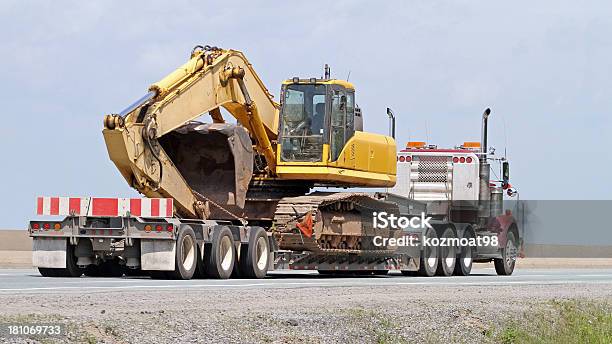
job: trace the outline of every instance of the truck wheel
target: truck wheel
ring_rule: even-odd
[[[446,245],[438,247],[439,258],[440,257],[438,266],[436,272],[436,276],[451,276],[454,271],[456,263],[457,249],[455,246],[450,246],[448,245],[455,236],[453,229],[449,227],[445,228],[440,237],[441,241],[444,237],[447,241]]]
[[[80,277],[83,273],[83,269],[79,268],[77,264],[77,258],[74,253],[74,246],[67,243],[66,254],[66,268],[38,268],[40,274],[44,277]]]
[[[515,236],[512,231],[508,231],[507,236],[506,244],[502,251],[502,258],[495,258],[494,263],[495,269],[498,275],[512,275],[515,266],[517,255],[517,247]]]
[[[212,241],[209,247],[205,251],[205,259],[204,259],[207,275],[213,278],[226,279],[231,276],[235,262],[235,248],[232,234],[229,228],[225,227],[221,227],[220,229],[213,231]]]
[[[241,246],[241,253],[239,265],[241,274],[243,277],[254,278],[264,278],[266,275],[268,270],[269,256],[269,243],[266,231],[260,227],[256,227],[251,230],[248,245]]]
[[[432,246],[424,246],[421,252],[419,272],[417,273],[421,276],[431,277],[435,275],[439,262],[438,251],[438,247]],[[425,233],[425,236],[429,238],[437,238],[437,235],[434,229],[428,228]]]
[[[176,246],[175,267],[175,271],[166,271],[166,277],[173,279],[179,279],[188,280],[192,278],[196,270],[197,258],[197,246],[195,233],[191,227],[182,227],[177,238]]]
[[[461,251],[457,256],[456,265],[455,263],[454,275],[459,276],[468,276],[471,272],[472,267],[473,265],[474,247],[470,246],[461,246]],[[464,236],[468,241],[475,237],[474,236],[471,231],[466,231]]]

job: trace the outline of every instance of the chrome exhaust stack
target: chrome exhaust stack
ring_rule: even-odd
[[[389,135],[395,139],[396,125],[395,120],[395,116],[393,112],[390,108],[387,108],[387,114],[389,118]]]
[[[491,212],[490,207],[491,192],[489,182],[490,184],[490,166],[487,160],[487,154],[488,150],[487,146],[488,142],[488,118],[491,112],[490,108],[487,108],[483,113],[482,118],[481,141],[480,167],[479,176],[479,218],[488,218]]]

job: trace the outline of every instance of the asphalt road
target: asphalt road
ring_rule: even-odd
[[[497,276],[493,268],[480,268],[472,270],[472,275],[465,277],[407,277],[391,273],[386,276],[358,277],[343,277],[321,276],[315,271],[283,271],[271,272],[267,278],[261,280],[253,279],[241,279],[219,280],[197,279],[187,281],[165,280],[153,280],[146,277],[96,278],[89,277],[71,278],[54,278],[42,277],[35,269],[0,269],[0,294],[45,293],[69,292],[74,293],[89,293],[98,291],[121,290],[167,290],[190,289],[215,289],[292,288],[315,287],[377,287],[400,286],[492,286],[586,284],[592,285],[599,284],[612,288],[612,269],[534,269],[518,270],[511,276]]]

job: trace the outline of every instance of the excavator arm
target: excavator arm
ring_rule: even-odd
[[[244,206],[247,188],[252,175],[254,148],[265,160],[265,172],[270,175],[275,175],[276,154],[273,145],[278,135],[279,104],[273,101],[272,97],[244,55],[238,51],[199,46],[192,52],[189,61],[159,81],[149,87],[149,93],[119,114],[105,116],[103,133],[110,157],[130,185],[148,197],[171,197],[175,199],[178,213],[186,217],[206,218],[210,205],[223,209],[223,205]],[[226,124],[219,107],[226,109],[240,125]],[[212,116],[213,124],[205,124],[191,122],[207,112]],[[235,170],[231,174],[228,179],[228,170]],[[221,184],[232,184],[230,189]]]

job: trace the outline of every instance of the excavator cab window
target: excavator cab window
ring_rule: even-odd
[[[331,120],[331,126],[330,130],[331,134],[330,145],[330,161],[336,161],[343,149],[346,143],[354,134],[354,92],[349,91],[342,87],[338,86],[334,86],[332,89]]]
[[[292,84],[287,86],[284,91],[281,113],[281,124],[282,128],[280,141],[282,146],[281,157],[281,161],[312,162],[322,161],[322,152],[325,123],[325,109],[326,89],[325,85],[307,84]]]

